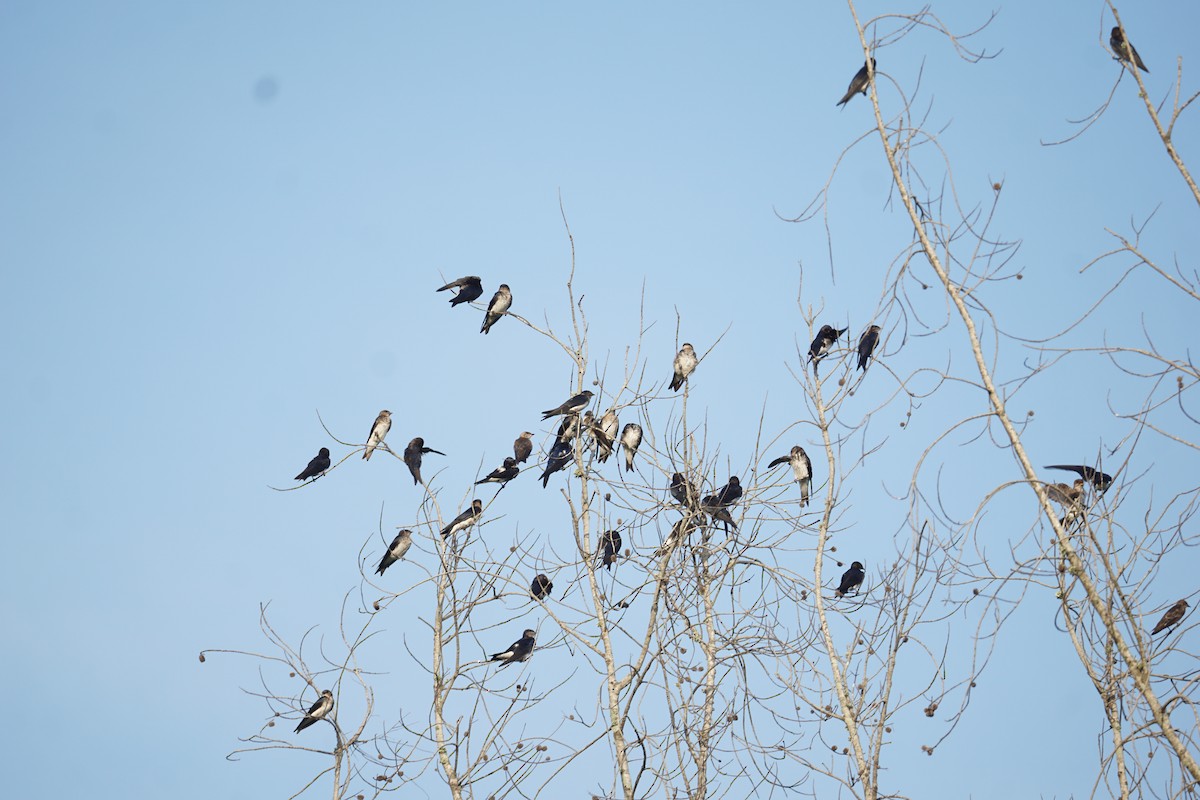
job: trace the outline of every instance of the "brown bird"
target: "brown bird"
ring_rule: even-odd
[[[1155,625],[1151,632],[1152,636],[1179,623],[1183,619],[1189,604],[1185,599],[1181,599],[1170,608]]]
[[[514,442],[514,456],[517,463],[525,463],[531,455],[533,447],[532,440],[533,432],[524,431]]]
[[[392,424],[390,411],[385,409],[380,412],[372,426],[362,458],[368,461],[376,447],[381,445],[389,430]]]
[[[1070,487],[1062,483],[1049,484],[1046,488],[1049,498],[1063,506],[1065,511],[1064,517],[1060,520],[1060,524],[1064,526],[1069,524],[1082,514],[1083,510],[1083,501],[1082,503],[1084,478],[1077,478]]]

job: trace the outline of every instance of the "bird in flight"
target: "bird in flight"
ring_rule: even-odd
[[[1043,468],[1050,469],[1054,469],[1074,472],[1081,476],[1084,480],[1092,483],[1098,493],[1102,493],[1109,488],[1113,481],[1113,477],[1092,467],[1084,465],[1050,465]]]

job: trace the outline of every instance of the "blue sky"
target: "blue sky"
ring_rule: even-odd
[[[222,760],[263,718],[250,661],[195,659],[202,647],[258,648],[258,604],[290,635],[335,623],[344,594],[358,590],[357,554],[373,533],[411,519],[420,497],[399,462],[355,459],[308,490],[276,494],[321,446],[330,446],[316,413],[344,440],[360,442],[381,407],[394,411],[393,447],[418,434],[449,457],[428,456],[445,508],[461,509],[475,475],[497,466],[520,430],[548,431],[536,414],[570,395],[571,368],[557,348],[507,319],[480,337],[480,311],[450,308],[436,287],[463,274],[483,275],[486,299],[501,281],[513,287],[515,312],[563,330],[570,254],[559,202],[575,235],[577,291],[589,316],[593,362],[614,381],[644,312],[648,380],[666,381],[679,334],[703,352],[730,330],[693,378],[691,414],[702,408],[733,469],[747,465],[760,421],[770,437],[806,413],[789,368],[811,337],[799,309],[815,306],[856,334],[879,314],[882,281],[909,238],[874,139],[849,150],[831,190],[828,223],[791,224],[825,183],[839,154],[873,124],[866,99],[833,107],[863,59],[847,9],[834,4],[554,4],[70,3],[4,2],[0,16],[0,232],[7,369],[5,491],[12,570],[1,590],[14,762],[14,797],[45,790],[67,763],[101,799],[166,789],[179,798],[280,792],[313,766],[292,753]],[[917,97],[951,162],[964,206],[990,202],[992,181],[1004,183],[994,232],[1023,243],[1012,264],[1024,277],[991,288],[987,297],[1008,330],[1031,339],[1052,334],[1098,299],[1119,267],[1079,268],[1111,246],[1105,226],[1121,232],[1158,210],[1148,234],[1163,261],[1195,257],[1194,207],[1155,139],[1127,76],[1106,115],[1076,142],[1047,149],[1106,98],[1120,70],[1101,47],[1109,26],[1100,5],[1008,3],[972,44],[999,56],[972,66],[924,30],[878,53],[884,110],[899,102],[892,80]],[[1054,598],[1032,597],[1010,621],[966,721],[931,763],[910,748],[890,753],[897,789],[917,795],[1069,797],[1092,786],[1097,708],[1064,637],[1053,630]],[[1087,460],[1131,431],[1108,407],[1138,402],[1143,390],[1083,357],[1030,384],[1016,405],[1037,411],[1027,437],[1038,463]],[[902,405],[880,412],[890,443],[861,475],[864,503],[851,516],[870,564],[882,562],[906,510],[894,495],[928,439],[983,397],[953,389],[923,405],[901,433]],[[1193,329],[1188,305],[1142,274],[1066,341],[1138,341],[1142,323],[1166,343]],[[1193,55],[1195,10],[1183,7],[1128,8],[1123,17],[1157,98],[1166,96],[1176,54]],[[1006,454],[958,448],[965,434],[943,448],[946,490],[967,514],[993,485],[1018,475]],[[509,489],[505,525],[543,537],[566,529],[561,501],[525,475]],[[903,337],[893,309],[886,358],[900,374],[965,358],[945,337]],[[1135,456],[1162,495],[1190,487],[1188,452],[1148,436]],[[1181,564],[1164,571],[1151,607],[1165,606],[1193,588]],[[1079,725],[1030,753],[1024,738],[1050,718]],[[937,10],[952,29],[976,28],[986,12],[954,3]],[[1022,498],[1015,527],[989,516],[997,546],[1027,529],[1033,511]],[[1185,120],[1175,134],[1185,158],[1196,151],[1196,129]],[[1002,339],[1008,378],[1029,354]],[[1146,478],[1129,504],[1140,510],[1151,496]],[[414,679],[397,655],[389,682]],[[859,14],[918,10],[864,3]],[[993,758],[971,757],[985,735]]]

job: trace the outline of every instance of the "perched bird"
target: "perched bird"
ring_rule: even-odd
[[[708,524],[707,518],[704,514],[694,513],[687,513],[676,522],[663,545],[654,555],[659,556],[663,555],[671,548],[684,542],[692,531]]]
[[[698,493],[694,484],[690,481],[685,479],[681,473],[675,472],[672,476],[671,484],[669,489],[672,497],[679,503],[687,507],[691,507],[695,505],[698,498]]]
[[[689,343],[684,343],[675,358],[673,363],[674,375],[669,387],[674,391],[678,391],[695,369],[698,362],[693,346]]]
[[[1084,480],[1092,483],[1098,493],[1103,493],[1113,483],[1113,477],[1089,466],[1081,465],[1050,465],[1043,468],[1050,469],[1055,469],[1067,471],[1072,471],[1080,475]]]
[[[1060,521],[1060,525],[1066,526],[1077,518],[1083,511],[1083,505],[1082,501],[1084,480],[1078,477],[1071,486],[1062,483],[1048,484],[1045,488],[1050,499],[1062,505],[1066,511],[1065,515]]]
[[[456,295],[449,300],[452,307],[462,303],[467,303],[478,299],[482,294],[481,278],[477,276],[465,276],[449,283],[438,289],[437,292],[453,289],[457,290]]]
[[[809,360],[813,365],[815,375],[820,360],[822,359],[837,340],[847,329],[837,329],[829,325],[823,325],[811,344],[809,352]]]
[[[382,410],[377,417],[371,429],[365,449],[362,458],[368,460],[377,446],[381,445],[391,426],[391,412],[387,410]]]
[[[553,585],[549,578],[544,574],[537,574],[533,580],[531,586],[531,594],[534,599],[541,601],[546,599],[552,593]]]
[[[577,414],[587,406],[593,396],[593,392],[589,390],[584,391],[572,397],[557,407],[543,412],[543,420],[559,415],[564,415]]]
[[[561,441],[556,441],[549,454],[544,472],[542,476],[543,484],[543,488],[547,487],[549,478],[552,474],[565,468],[571,461],[573,457],[573,448],[569,443],[565,443]]]
[[[531,455],[533,447],[532,440],[533,433],[526,431],[521,433],[514,443],[513,447],[516,463],[525,463]]]
[[[331,463],[330,452],[328,448],[322,447],[319,451],[318,455],[311,459],[305,469],[299,474],[295,476],[295,480],[306,480],[318,477],[330,468]]]
[[[449,525],[442,529],[441,534],[444,538],[466,530],[473,526],[478,520],[482,513],[482,502],[475,498],[469,508],[460,513]]]
[[[801,507],[808,505],[812,475],[812,469],[811,462],[804,449],[800,446],[794,446],[791,450],[789,455],[777,458],[768,464],[769,469],[784,463],[789,463],[793,471],[794,478],[798,482],[801,492]]]
[[[405,529],[398,532],[383,556],[375,572],[381,576],[394,563],[404,558],[412,544],[412,530]]]
[[[619,428],[619,418],[614,410],[608,410],[601,418],[594,431],[597,444],[598,458],[601,463],[605,463],[612,453]]]
[[[715,494],[706,496],[702,501],[702,505],[707,511],[716,508],[725,508],[734,504],[742,495],[743,491],[738,476],[731,476],[727,484],[719,489]]]
[[[871,325],[861,336],[857,347],[858,359],[858,369],[863,370],[865,372],[879,340],[880,326],[876,325]]]
[[[560,424],[557,434],[558,441],[564,444],[568,444],[582,432],[586,432],[590,437],[594,427],[594,416],[592,410],[586,410],[583,415],[573,414],[564,416]]]
[[[625,456],[626,471],[633,471],[633,461],[642,440],[642,428],[637,423],[627,423],[622,431],[620,442],[624,446]]]
[[[501,284],[498,291],[494,295],[488,306],[480,333],[487,334],[491,328],[509,309],[512,303],[512,296],[508,284]]]
[[[837,597],[843,597],[852,590],[857,594],[859,589],[865,578],[865,574],[863,564],[858,561],[854,561],[849,569],[843,574],[838,588],[835,592]]]
[[[329,690],[323,690],[317,700],[309,709],[307,713],[295,728],[295,732],[297,733],[312,725],[319,720],[323,719],[329,715],[333,709],[334,703],[332,692]]]
[[[414,481],[414,485],[423,483],[420,471],[423,454],[434,453],[445,456],[442,452],[425,446],[423,438],[417,437],[410,441],[404,452],[403,459],[409,469]]]
[[[476,482],[475,486],[486,483],[496,483],[505,484],[519,475],[519,468],[515,459],[511,457],[506,457],[503,462],[502,466],[495,469],[484,478]]]
[[[1189,605],[1186,600],[1181,599],[1172,606],[1160,619],[1151,631],[1152,636],[1179,623],[1183,618]]]
[[[616,562],[623,544],[621,534],[615,530],[609,530],[601,535],[599,549],[597,554],[600,564],[604,566],[611,572],[611,566]]]
[[[1119,26],[1114,26],[1111,31],[1110,38],[1110,46],[1121,63],[1131,66],[1135,66],[1145,72],[1150,73],[1137,51],[1130,42],[1126,40]]]
[[[504,651],[492,655],[490,660],[501,662],[502,667],[512,663],[524,662],[530,658],[535,646],[535,631],[531,629],[525,629],[522,637],[511,645]]]
[[[836,105],[841,107],[848,102],[855,94],[860,93],[865,96],[870,82],[870,76],[867,65],[865,62],[863,66],[858,70],[850,83],[846,93]],[[874,72],[876,68],[877,62],[875,58],[871,58],[870,72]]]
[[[713,520],[723,523],[727,531],[731,528],[736,532],[737,526],[728,508],[719,506],[717,507],[705,507],[712,516]]]

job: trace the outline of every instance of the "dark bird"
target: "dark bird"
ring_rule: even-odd
[[[505,484],[518,476],[520,470],[515,459],[511,457],[506,457],[502,466],[495,469],[484,478],[476,482],[475,486],[486,483],[496,483]]]
[[[870,82],[870,76],[867,65],[865,62],[863,66],[858,70],[850,83],[846,93],[836,105],[841,107],[848,102],[855,94],[860,93],[865,96]],[[875,70],[877,63],[876,59],[872,57],[870,71],[872,72]]]
[[[482,513],[482,502],[475,498],[469,508],[460,513],[449,525],[442,529],[441,534],[444,538],[466,530],[473,526],[478,520]]]
[[[723,523],[727,531],[731,528],[736,532],[737,526],[727,507],[705,507],[711,514],[714,521]]]
[[[449,300],[452,307],[462,303],[467,303],[478,299],[482,294],[481,278],[477,276],[465,276],[447,284],[437,290],[439,292],[452,289],[457,289],[456,295]]]
[[[549,578],[544,574],[537,574],[533,580],[531,586],[531,594],[534,599],[541,601],[546,599],[552,593],[553,585]]]
[[[442,452],[425,446],[423,438],[417,437],[410,441],[404,452],[403,458],[404,462],[408,467],[413,478],[415,485],[423,482],[420,471],[423,454],[434,453],[445,456]]]
[[[412,544],[412,530],[405,529],[398,532],[383,556],[375,572],[381,576],[394,563],[404,558]]]
[[[387,410],[382,410],[377,417],[371,429],[362,458],[368,461],[373,452],[383,441],[391,427],[391,412]]]
[[[319,720],[323,719],[330,714],[334,706],[333,696],[331,690],[323,690],[320,695],[317,701],[312,705],[307,713],[295,728],[295,732],[297,733],[312,725]]]
[[[865,372],[879,340],[880,326],[876,325],[871,325],[861,336],[857,347],[858,359],[858,368]]]
[[[1110,38],[1110,46],[1121,63],[1132,66],[1133,65],[1145,72],[1150,73],[1137,51],[1130,42],[1126,40],[1119,26],[1114,26],[1111,31]]]
[[[525,463],[531,455],[533,447],[532,439],[533,433],[526,431],[521,433],[514,443],[513,447],[516,463]]]
[[[619,428],[619,418],[614,410],[609,410],[603,415],[598,424],[594,429],[599,461],[603,464],[611,456]]]
[[[508,284],[502,284],[489,303],[481,329],[481,333],[487,334],[491,328],[509,309],[512,303],[512,296]]]
[[[600,564],[604,566],[610,571],[613,564],[617,561],[623,544],[621,534],[615,530],[609,530],[602,534],[597,555]]]
[[[1179,623],[1183,618],[1189,605],[1186,600],[1181,599],[1170,608],[1160,619],[1151,631],[1152,636]]]
[[[306,468],[299,474],[295,476],[295,480],[306,480],[318,477],[330,468],[331,463],[330,452],[328,448],[322,447],[319,451],[318,455],[311,459]]]
[[[626,471],[632,471],[634,458],[641,443],[642,439],[642,428],[637,423],[627,423],[622,431],[620,441],[624,448],[625,456]]]
[[[843,333],[848,329],[837,329],[829,325],[823,325],[811,344],[809,352],[809,360],[813,365],[815,375],[820,361]]]
[[[808,505],[811,484],[812,472],[811,461],[801,446],[794,446],[791,450],[789,455],[777,458],[768,464],[769,469],[784,463],[790,464],[795,479],[799,484],[801,492],[801,507]]]
[[[854,561],[849,569],[842,576],[839,586],[835,592],[837,597],[843,597],[852,590],[857,594],[859,589],[865,578],[865,574],[863,564],[858,561]]]
[[[674,391],[678,391],[695,369],[698,362],[693,346],[689,343],[684,343],[674,360],[673,366],[674,372],[670,387]]]
[[[1092,483],[1098,493],[1103,493],[1113,483],[1113,477],[1089,466],[1079,465],[1051,465],[1043,468],[1048,469],[1055,469],[1067,471],[1072,471],[1080,475],[1083,479]]]
[[[570,414],[563,417],[556,435],[557,441],[566,444],[570,444],[574,438],[580,435],[581,431],[585,431],[590,435],[594,424],[594,415],[589,409],[581,416],[577,414]]]
[[[543,487],[546,488],[550,477],[554,473],[563,469],[572,461],[573,455],[573,449],[571,445],[560,441],[556,441],[549,454],[544,472],[542,476],[543,483]]]
[[[594,394],[589,390],[585,390],[566,401],[558,407],[543,412],[543,421],[557,415],[562,415],[577,414],[587,406]]]
[[[672,476],[672,480],[669,491],[672,497],[679,503],[687,507],[691,507],[695,505],[698,498],[698,493],[694,484],[690,481],[686,480],[681,473],[675,472]]]
[[[535,644],[535,631],[531,629],[525,629],[522,637],[511,645],[504,651],[492,655],[490,660],[501,662],[502,667],[512,663],[524,662],[530,658],[534,650]]]
[[[706,496],[701,503],[706,510],[718,508],[725,508],[734,504],[742,495],[743,491],[738,476],[731,476],[727,484],[719,489],[715,494]]]

